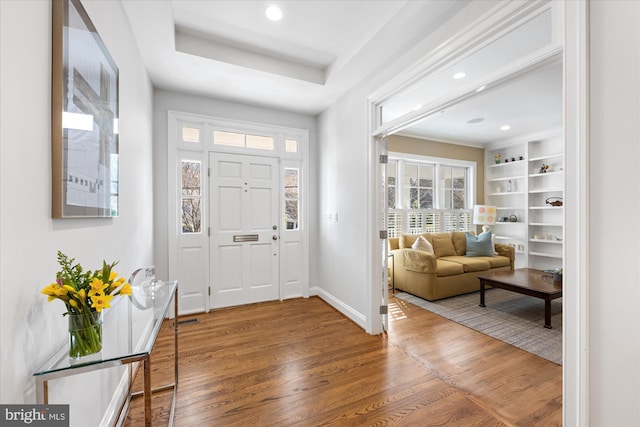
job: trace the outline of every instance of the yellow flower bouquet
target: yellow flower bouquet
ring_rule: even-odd
[[[74,263],[75,259],[70,259],[58,250],[57,257],[61,269],[56,275],[56,281],[43,289],[42,293],[48,296],[49,302],[58,299],[64,302],[67,310],[63,315],[69,317],[69,356],[74,359],[102,351],[102,310],[110,307],[110,301],[117,295],[131,295],[131,286],[112,269],[118,262],[107,264],[104,260],[102,269],[93,271],[84,271],[80,264]]]

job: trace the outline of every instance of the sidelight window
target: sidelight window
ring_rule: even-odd
[[[201,165],[201,161],[183,160],[181,163],[181,201],[182,233],[201,233],[201,206],[202,196]]]
[[[298,230],[300,225],[300,214],[299,210],[300,206],[300,188],[299,169],[293,168],[284,168],[284,189],[285,211],[285,230]]]

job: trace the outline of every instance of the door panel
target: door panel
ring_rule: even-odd
[[[279,168],[277,159],[232,154],[210,153],[211,172],[210,185],[211,220],[212,230],[210,239],[211,255],[211,288],[210,307],[215,308],[280,299],[279,277],[279,239],[278,230],[274,230],[274,226],[278,226],[279,198]]]

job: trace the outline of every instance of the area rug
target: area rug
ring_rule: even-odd
[[[517,347],[558,364],[562,364],[562,298],[552,301],[551,311],[552,315],[551,323],[552,329],[544,329],[544,301],[539,299],[496,288],[486,290],[485,299],[485,307],[479,307],[479,292],[453,297],[431,302],[404,292],[396,292],[395,297],[415,305],[487,335]]]

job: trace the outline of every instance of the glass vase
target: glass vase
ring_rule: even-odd
[[[87,313],[73,314],[68,315],[69,320],[69,355],[72,359],[76,359],[96,353],[100,352],[102,348],[102,312],[92,311]]]

